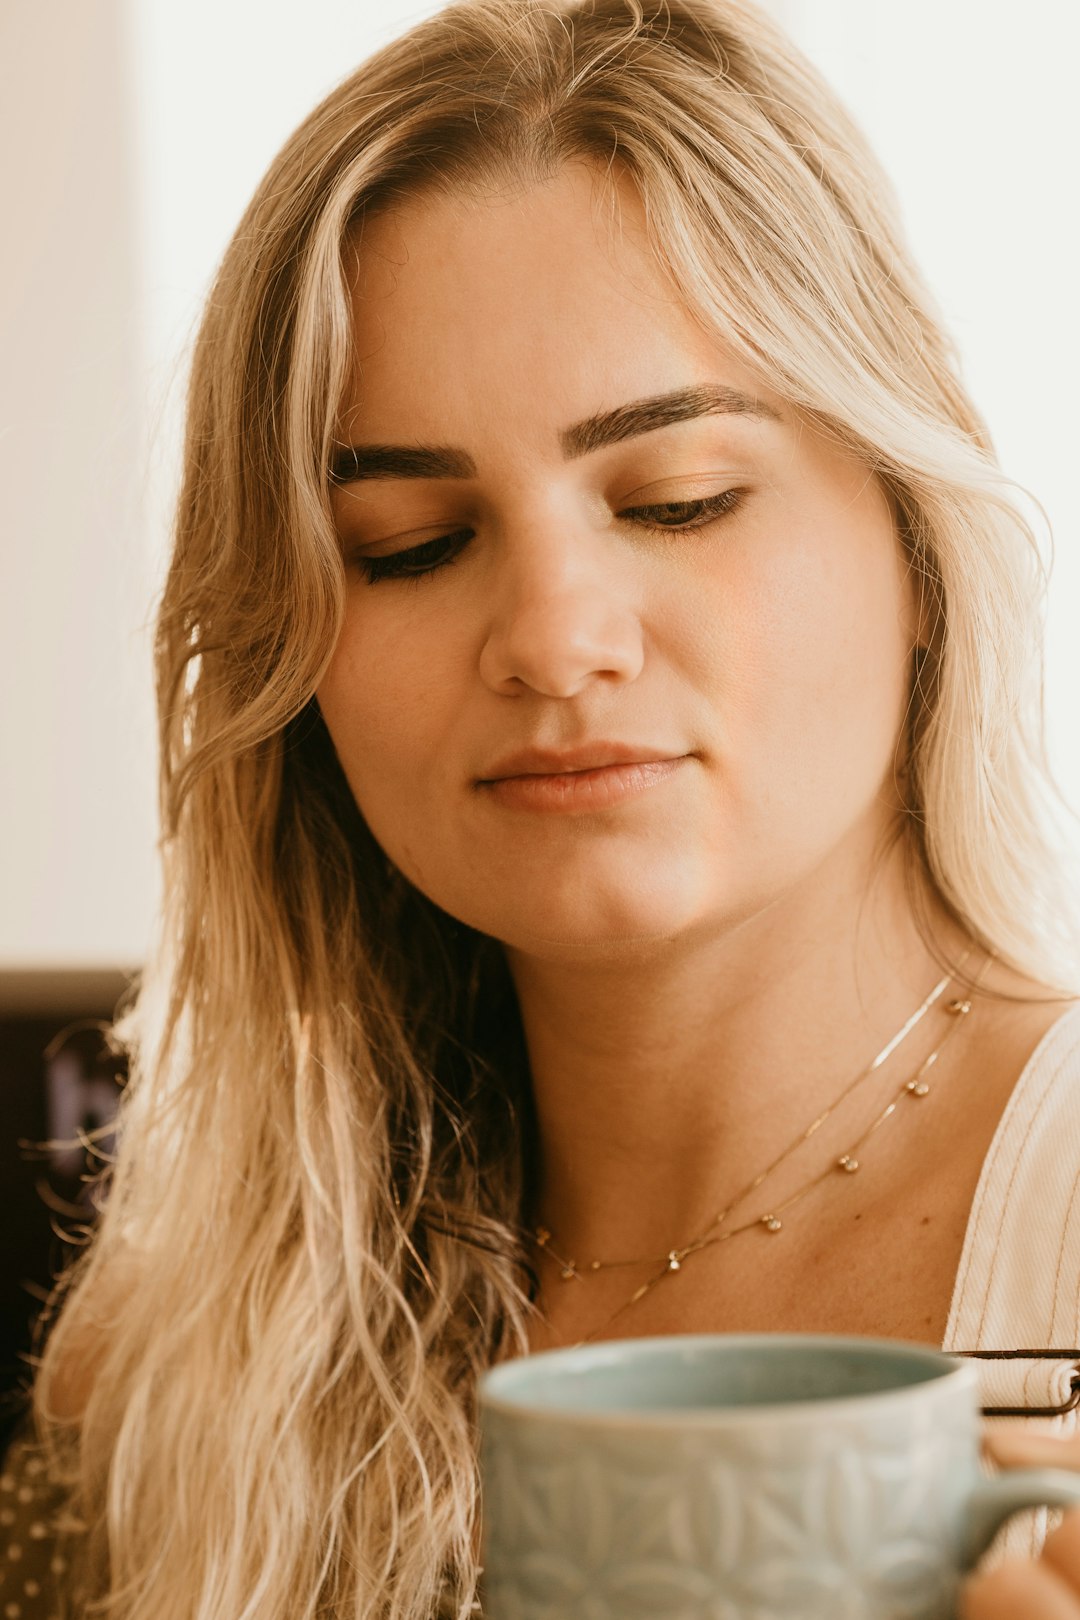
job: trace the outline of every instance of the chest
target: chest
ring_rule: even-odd
[[[921,1194],[916,1190],[894,1210],[872,1201],[819,1232],[811,1226],[782,1248],[785,1233],[747,1232],[742,1253],[736,1256],[734,1240],[701,1294],[702,1331],[745,1332],[809,1332],[908,1339],[940,1345],[944,1337],[974,1189],[944,1189],[928,1186]]]
[[[633,1337],[683,1333],[809,1332],[907,1339],[939,1345],[943,1342],[978,1167],[945,1187],[929,1185],[890,1210],[881,1199],[853,1199],[845,1217],[816,1226],[811,1211],[800,1224],[789,1218],[777,1234],[756,1228],[687,1260],[678,1274],[667,1275],[643,1300],[625,1310],[601,1336]],[[586,1279],[553,1285],[545,1302],[546,1321],[537,1324],[531,1347],[536,1350],[571,1343],[595,1331],[632,1293],[636,1282]]]
[[[591,1334],[605,1338],[703,1332],[808,1332],[869,1335],[942,1345],[979,1179],[1005,1106],[1031,1051],[1062,1008],[1044,1005],[1001,1010],[980,1042],[973,1044],[953,1085],[935,1091],[924,1112],[909,1115],[913,1127],[894,1133],[892,1160],[866,1155],[865,1172],[829,1181],[786,1215],[779,1233],[756,1228],[701,1252],[605,1327],[613,1312],[620,1311],[642,1278],[618,1273],[564,1283],[550,1278],[530,1342],[535,1350],[574,1343]]]

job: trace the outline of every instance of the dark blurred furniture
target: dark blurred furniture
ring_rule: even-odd
[[[107,1049],[102,1033],[133,976],[120,970],[0,971],[0,1376],[0,1447],[20,1413],[19,1392],[29,1384],[33,1326],[54,1276],[73,1254],[61,1233],[94,1220],[86,1173],[94,1164],[78,1141],[79,1130],[105,1125],[123,1079],[122,1066]],[[70,1140],[67,1149],[46,1150],[42,1145],[52,1135]]]

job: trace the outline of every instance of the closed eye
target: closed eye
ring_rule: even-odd
[[[670,530],[694,529],[734,509],[743,494],[739,489],[730,489],[709,497],[664,503],[625,510],[618,515],[643,520],[648,527]]]
[[[454,563],[473,537],[473,530],[464,529],[436,537],[419,545],[383,556],[356,554],[353,561],[370,584],[397,577],[418,581]],[[743,490],[730,489],[708,497],[622,509],[617,515],[621,520],[633,522],[658,532],[678,532],[697,529],[734,510],[742,497]]]

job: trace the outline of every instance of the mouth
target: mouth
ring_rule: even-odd
[[[492,802],[507,810],[581,815],[609,809],[665,783],[682,770],[692,756],[659,749],[633,748],[625,745],[606,744],[556,753],[533,749],[507,757],[491,768],[493,774],[478,779],[477,786]]]
[[[689,756],[679,751],[657,745],[639,745],[608,741],[600,741],[562,750],[527,748],[505,756],[493,764],[478,780],[478,785],[485,786],[509,779],[534,776],[558,777],[583,774],[613,767],[669,763]]]

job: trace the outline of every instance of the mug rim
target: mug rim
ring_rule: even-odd
[[[478,1382],[479,1411],[510,1418],[602,1427],[624,1427],[639,1423],[646,1427],[728,1426],[743,1427],[760,1423],[762,1419],[781,1417],[787,1422],[813,1421],[848,1412],[870,1403],[889,1406],[909,1400],[915,1390],[931,1386],[977,1387],[977,1371],[969,1362],[924,1342],[863,1336],[804,1333],[722,1334],[696,1333],[609,1340],[524,1354],[485,1370]],[[916,1382],[880,1390],[742,1406],[631,1406],[595,1409],[549,1405],[512,1394],[514,1377],[525,1377],[524,1364],[592,1362],[637,1355],[678,1346],[692,1352],[695,1347],[715,1349],[722,1345],[733,1350],[823,1348],[896,1354],[937,1370]],[[503,1393],[501,1385],[510,1383],[511,1393]]]

